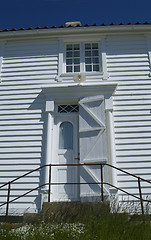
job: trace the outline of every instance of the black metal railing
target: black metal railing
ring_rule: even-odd
[[[142,195],[141,182],[142,181],[146,182],[150,184],[151,184],[151,181],[149,181],[145,179],[140,177],[121,169],[114,166],[110,164],[106,163],[80,163],[78,164],[47,164],[30,171],[6,183],[0,186],[0,189],[8,185],[7,191],[7,201],[1,204],[0,207],[6,205],[6,216],[8,216],[9,206],[10,203],[14,202],[18,199],[25,196],[30,193],[44,186],[48,185],[48,202],[50,202],[51,185],[52,187],[52,185],[75,184],[79,185],[82,184],[100,184],[101,186],[101,191],[100,196],[101,194],[101,200],[104,201],[104,185],[107,185],[112,187],[126,194],[135,198],[140,201],[142,214],[144,214],[144,209],[143,202],[151,202],[151,200],[147,199],[143,199]],[[52,167],[56,167],[58,166],[84,166],[100,166],[101,181],[95,182],[88,182],[84,183],[76,182],[51,182],[51,179]],[[10,201],[11,191],[11,185],[18,180],[27,176],[34,172],[41,170],[39,169],[47,168],[45,167],[49,167],[49,182],[38,186],[38,187],[30,189],[30,190],[23,194],[18,196],[11,200]],[[136,179],[138,183],[139,197],[120,188],[116,186],[115,186],[108,182],[104,182],[103,167],[103,166],[107,166],[121,172],[126,174],[127,175],[131,176]]]

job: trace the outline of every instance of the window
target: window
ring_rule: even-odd
[[[92,44],[88,43],[90,44],[85,44],[85,71],[88,72],[96,72],[94,71],[98,72],[100,70],[99,67],[99,52],[98,43],[90,43]]]
[[[67,104],[69,105],[59,105],[58,108],[58,113],[72,113],[79,112],[79,106],[77,105],[71,105]]]
[[[66,49],[66,72],[80,72],[80,44],[67,44]]]
[[[75,72],[85,72],[83,71],[90,72],[99,72],[100,70],[100,65],[99,48],[99,44],[97,43],[83,43],[81,44],[67,44],[66,47],[66,72],[68,73]]]
[[[73,127],[72,123],[68,122],[65,122],[61,123],[59,130],[59,149],[73,149]]]

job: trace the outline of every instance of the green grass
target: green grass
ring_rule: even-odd
[[[33,224],[17,225],[8,223],[4,223],[0,225],[0,240],[6,239],[9,240],[70,240],[151,240],[151,225],[150,216],[129,216],[125,214],[108,214],[102,218],[102,219],[90,216],[86,219],[81,219],[80,223],[54,223],[52,224],[43,222],[38,224]]]

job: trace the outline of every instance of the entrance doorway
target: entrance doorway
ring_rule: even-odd
[[[43,88],[43,94],[47,97],[46,104],[46,112],[48,112],[47,137],[46,163],[58,164],[57,167],[52,167],[51,182],[52,182],[51,189],[51,201],[76,201],[91,198],[95,199],[100,196],[101,188],[99,184],[100,180],[100,168],[96,166],[96,163],[104,163],[108,162],[108,155],[110,158],[110,163],[115,162],[115,154],[113,150],[115,147],[113,143],[114,141],[114,127],[112,119],[113,118],[112,113],[113,106],[112,99],[112,95],[117,86],[117,83],[108,83],[102,82],[92,85],[86,84],[82,86],[80,85],[73,85],[62,83],[52,87]],[[71,132],[70,137],[73,136],[73,141],[70,147],[59,140],[66,128]],[[53,185],[54,182],[61,182],[65,180],[66,183],[75,182],[80,183],[80,185]],[[60,165],[68,163],[72,164],[77,163],[81,163],[80,169],[73,166],[69,167]],[[108,183],[108,171],[104,168],[104,181]],[[108,143],[107,145],[106,125],[106,121],[109,127],[108,132]],[[46,173],[46,182],[48,182],[48,170]],[[69,135],[64,133],[64,139],[66,135]],[[112,173],[109,172],[111,178]],[[78,157],[80,161],[76,160]],[[93,167],[94,163],[96,167]]]
[[[57,113],[55,117],[54,128],[54,138],[53,146],[54,144],[53,150],[54,148],[53,159],[53,163],[58,165],[52,168],[52,181],[58,183],[60,183],[57,185],[52,186],[52,195],[53,201],[78,201],[79,199],[79,185],[71,183],[78,183],[79,181],[78,167],[76,166],[72,166],[72,164],[77,164],[78,162],[78,115],[77,111],[73,112],[66,111],[66,112],[62,111]],[[70,164],[70,166],[65,165]],[[61,164],[65,164],[64,166]],[[61,183],[65,183],[64,184],[60,184]],[[58,105],[57,108],[59,108]]]

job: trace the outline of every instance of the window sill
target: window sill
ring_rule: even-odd
[[[103,72],[77,72],[73,73],[63,73],[59,76],[62,77],[64,77],[69,76],[67,77],[72,77],[78,74],[85,74],[85,76],[94,76],[98,75],[102,76],[103,74]]]
[[[61,75],[56,77],[56,81],[61,82],[65,80],[72,81],[74,77],[75,76],[79,74],[80,76],[80,74],[85,75],[86,80],[90,80],[94,78],[95,79],[99,79],[100,81],[101,77],[103,80],[103,77],[104,73],[102,72],[87,72],[79,73],[81,72],[77,73],[79,72],[75,73],[62,73]]]

